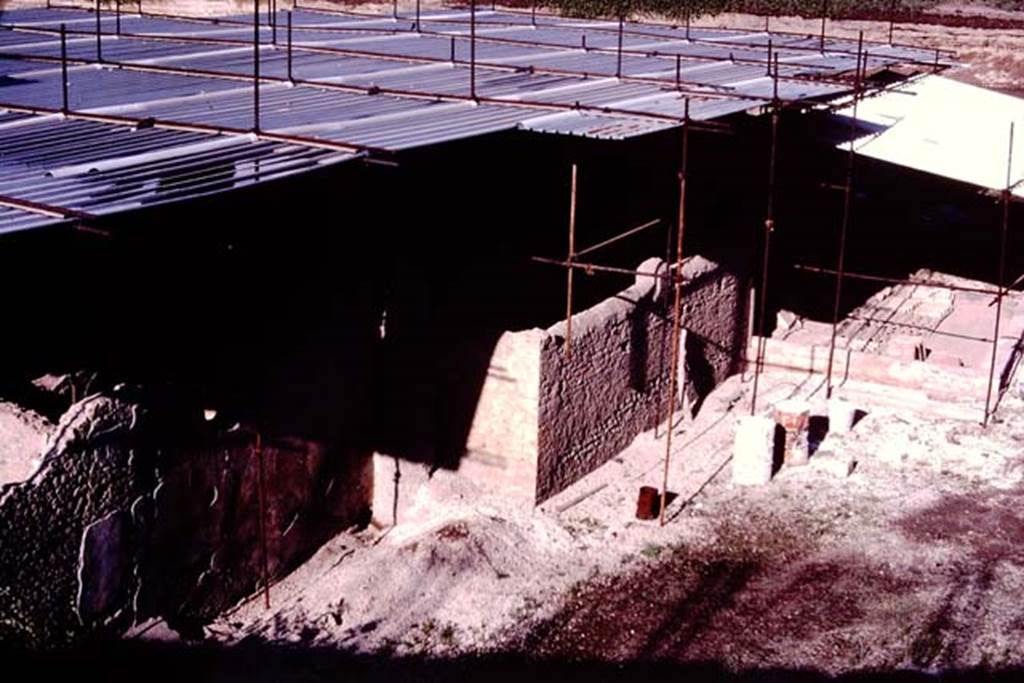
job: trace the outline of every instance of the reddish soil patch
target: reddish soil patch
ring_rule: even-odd
[[[920,543],[948,542],[970,550],[976,560],[983,562],[991,562],[1007,559],[1024,560],[1024,515],[1021,511],[1024,503],[1024,492],[1017,491],[1009,494],[995,493],[972,495],[952,495],[944,498],[935,505],[900,521],[899,528],[909,538]]]

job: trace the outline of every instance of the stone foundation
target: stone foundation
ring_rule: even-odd
[[[993,348],[992,341],[996,312],[993,296],[976,291],[957,291],[922,285],[904,284],[883,289],[838,324],[832,370],[834,380],[841,385],[848,380],[918,392],[927,401],[964,406],[961,417],[974,420],[985,405]],[[832,330],[831,324],[801,319],[783,312],[773,337],[763,340],[765,367],[822,375],[827,374]],[[993,401],[1008,387],[1024,350],[1024,296],[1011,290],[1003,300],[999,338],[996,348]],[[924,270],[915,273],[911,279],[979,289],[995,289],[994,285]],[[754,336],[747,353],[751,362],[756,361],[758,341]]]

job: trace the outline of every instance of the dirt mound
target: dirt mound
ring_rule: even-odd
[[[260,605],[249,605],[228,616],[224,625],[234,628],[247,623],[229,639],[326,643],[359,652],[436,653],[479,649],[492,633],[514,623],[522,602],[523,586],[539,573],[551,541],[528,525],[524,527],[495,517],[477,516],[450,519],[392,541],[386,535],[361,547],[330,544],[298,572],[274,590],[275,612],[262,614]]]

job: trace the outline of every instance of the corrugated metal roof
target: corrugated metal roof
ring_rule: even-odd
[[[90,121],[68,120],[55,116],[24,116],[0,118],[0,234],[61,221],[61,218],[3,205],[3,197],[16,198],[27,206],[57,207],[68,212],[101,215],[244,187],[354,158],[354,154],[233,136],[222,136],[152,128],[136,130],[129,127]]]
[[[415,19],[305,10],[294,11],[290,84],[284,12],[277,13],[278,29],[260,25],[260,137],[246,134],[255,127],[251,14],[204,19],[131,14],[126,6],[119,23],[111,11],[100,14],[103,65],[98,63],[95,15],[87,11],[35,9],[0,11],[0,232],[62,220],[60,211],[94,215],[227,190],[350,159],[365,151],[400,150],[516,128],[618,140],[680,125],[688,98],[693,119],[708,120],[768,104],[777,86],[766,70],[769,38],[780,61],[778,91],[783,100],[830,98],[848,92],[847,85],[827,79],[856,67],[855,43],[829,39],[822,51],[816,37],[698,28],[625,22],[620,56],[618,23],[482,10],[477,13],[475,102],[470,83],[469,13],[462,9],[434,11]],[[871,45],[872,65],[934,60],[933,52],[893,46]],[[45,115],[62,107],[59,26],[67,27],[69,117]]]

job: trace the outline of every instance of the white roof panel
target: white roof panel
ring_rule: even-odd
[[[864,100],[858,106],[858,120],[878,130],[856,141],[855,150],[862,155],[993,190],[1004,190],[1007,186],[1007,170],[1011,122],[1016,125],[1010,186],[1015,185],[1014,194],[1024,199],[1024,99],[930,74],[901,85],[896,89]],[[839,115],[850,116],[852,111],[848,108],[838,111]]]

